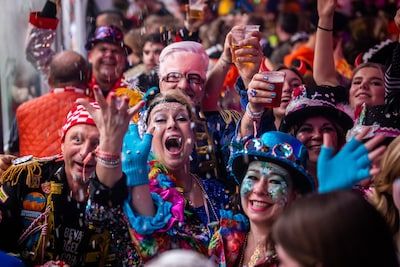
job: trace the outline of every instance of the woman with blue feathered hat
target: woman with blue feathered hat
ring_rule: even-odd
[[[308,156],[306,148],[296,138],[281,132],[266,132],[259,138],[248,140],[240,150],[232,154],[229,164],[233,175],[240,186],[241,207],[245,215],[241,214],[233,215],[231,211],[221,211],[220,229],[214,234],[209,246],[209,255],[221,266],[278,266],[278,260],[270,234],[272,225],[285,208],[299,195],[303,195],[314,191],[314,179],[306,172],[305,165]]]

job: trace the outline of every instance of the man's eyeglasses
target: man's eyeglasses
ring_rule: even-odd
[[[172,73],[168,73],[162,80],[170,83],[177,83],[183,78],[185,78],[190,84],[195,85],[202,85],[204,82],[200,75],[191,73],[185,75],[181,73],[177,72],[170,72]]]

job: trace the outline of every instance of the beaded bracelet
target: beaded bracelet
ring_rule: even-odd
[[[318,25],[317,28],[323,30],[323,31],[332,32],[333,30],[334,29],[330,29],[322,27]]]
[[[112,160],[106,159],[100,157],[96,157],[96,159],[97,163],[105,167],[106,168],[111,168],[109,169],[116,168],[120,165],[121,161],[120,159],[116,160]]]
[[[262,116],[264,112],[264,110],[263,110],[260,112],[252,112],[250,109],[250,103],[247,103],[245,112],[246,112],[247,115],[253,120],[257,120],[261,119]]]

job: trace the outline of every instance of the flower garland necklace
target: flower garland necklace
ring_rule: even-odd
[[[156,179],[161,172],[168,176],[170,180],[169,182],[163,181],[167,183],[163,186],[171,187],[175,187],[182,195],[189,204],[189,205],[193,206],[191,201],[186,198],[185,194],[190,193],[193,188],[193,184],[195,184],[199,187],[202,193],[203,204],[207,217],[207,228],[211,234],[210,225],[211,227],[210,209],[216,220],[219,221],[219,217],[204,187],[197,176],[193,174],[190,174],[192,181],[192,185],[191,183],[190,189],[185,192],[183,188],[176,185],[176,179],[168,170],[165,166],[156,160],[153,160],[149,162],[151,169],[150,168],[149,179]],[[194,183],[193,182],[194,179]]]

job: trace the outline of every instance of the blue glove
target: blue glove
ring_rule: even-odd
[[[149,173],[147,162],[150,151],[152,140],[153,135],[146,133],[141,141],[138,131],[138,126],[135,124],[130,124],[127,132],[124,137],[123,143],[122,154],[122,171],[126,174],[127,178],[127,185],[131,187],[146,184],[148,184],[148,171]]]
[[[322,146],[320,154],[318,158],[317,167],[317,174],[319,185],[318,192],[323,193],[329,192],[331,191],[350,188],[362,180],[367,178],[370,176],[371,162],[368,157],[368,151],[363,143],[354,138],[349,142],[335,155],[333,148],[329,148]]]

